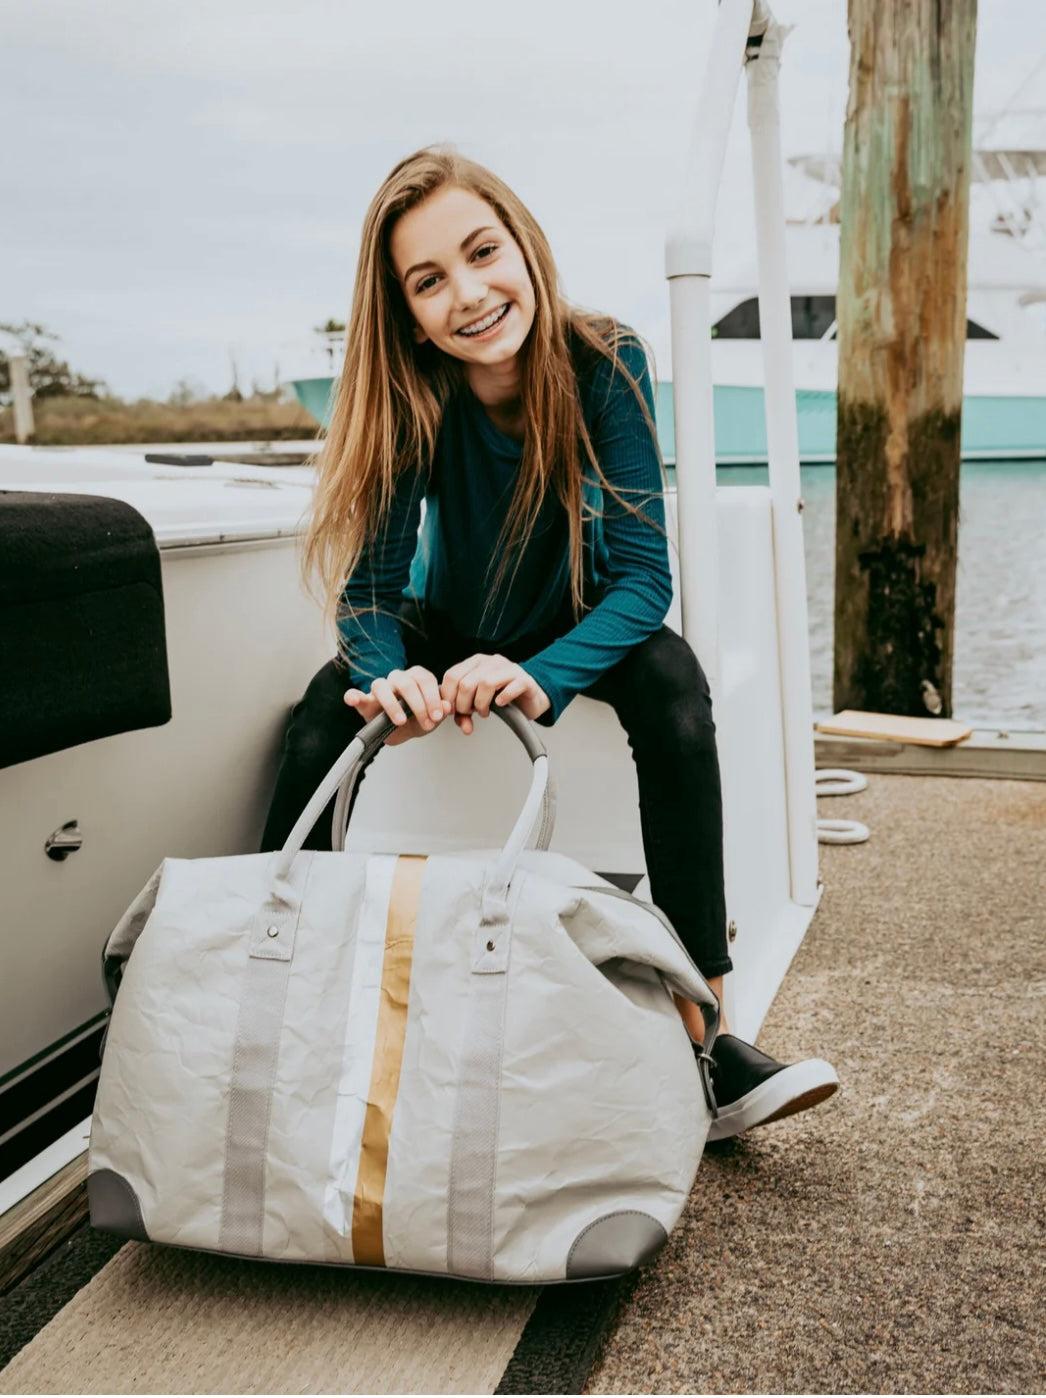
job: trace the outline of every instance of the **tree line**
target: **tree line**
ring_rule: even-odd
[[[98,398],[108,391],[103,380],[90,378],[71,369],[68,363],[56,353],[55,346],[60,343],[60,337],[38,323],[24,321],[19,323],[0,323],[0,332],[4,332],[18,342],[26,359],[29,381],[35,398],[40,399],[64,397],[83,398]],[[0,347],[0,401],[9,402],[11,388],[9,355]]]

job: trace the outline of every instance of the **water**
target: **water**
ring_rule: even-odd
[[[953,700],[954,716],[984,726],[1000,723],[1014,730],[1046,728],[1046,462],[963,464],[960,482],[960,513]],[[813,466],[801,469],[814,709],[819,712],[832,712],[832,665],[834,578],[835,467]],[[767,484],[766,467],[720,469],[718,479],[722,485]]]

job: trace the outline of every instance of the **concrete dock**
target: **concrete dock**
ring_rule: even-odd
[[[891,776],[870,776],[867,792],[821,803],[821,814],[859,819],[872,830],[866,845],[821,847],[824,900],[764,1026],[760,1046],[784,1059],[820,1053],[836,1064],[841,1092],[819,1109],[708,1150],[685,1218],[656,1265],[641,1276],[589,1379],[588,1393],[1041,1392],[1046,1385],[1043,1309],[1046,1220],[1043,1150],[1046,1139],[1046,791],[1040,783]]]

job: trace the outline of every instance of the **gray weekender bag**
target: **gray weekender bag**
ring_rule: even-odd
[[[498,1282],[541,1283],[616,1275],[651,1259],[667,1239],[691,1190],[714,1109],[708,1079],[673,1003],[673,991],[700,1006],[710,1048],[718,1023],[718,1002],[663,915],[548,848],[555,816],[547,753],[536,732],[512,706],[499,711],[534,761],[531,789],[504,849],[433,855],[351,853],[343,849],[352,786],[393,728],[383,715],[369,723],[335,763],[278,853],[164,861],[106,942],[103,965],[113,1005],[91,1129],[88,1187],[92,1225],[128,1237],[249,1257],[385,1268]],[[336,791],[333,852],[304,851],[301,843]]]

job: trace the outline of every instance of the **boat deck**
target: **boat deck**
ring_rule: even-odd
[[[659,1260],[632,1279],[540,1291],[244,1262],[119,1242],[82,1229],[4,1300],[0,1361],[18,1353],[0,1377],[0,1392],[686,1393],[703,1392],[1036,1392],[1046,1387],[1040,1310],[1045,1228],[1040,1146],[1046,1132],[1040,1070],[1046,1058],[1046,790],[1041,782],[872,774],[865,793],[821,802],[823,815],[854,817],[871,827],[868,844],[822,848],[823,902],[765,1024],[760,1044],[783,1057],[821,1053],[836,1064],[842,1091],[821,1108],[707,1151],[687,1211]]]

